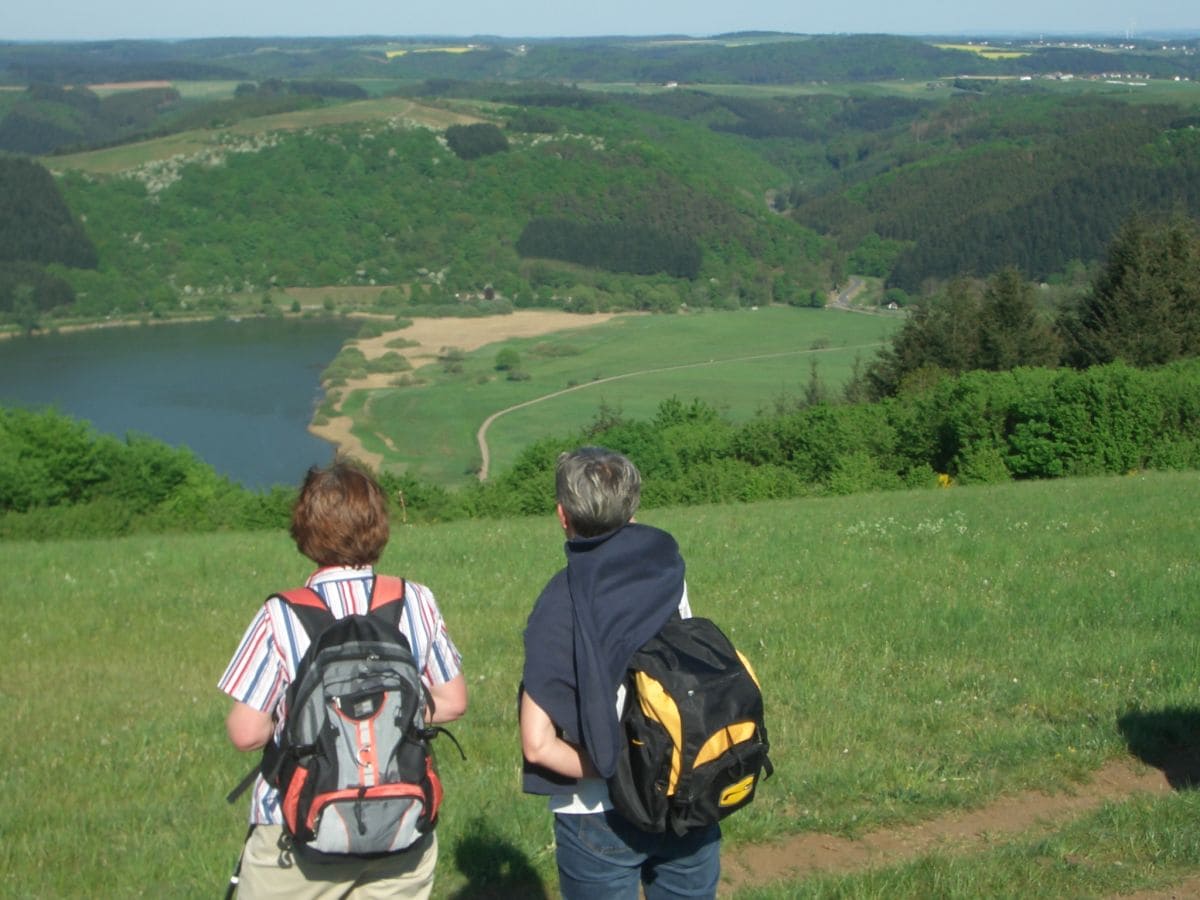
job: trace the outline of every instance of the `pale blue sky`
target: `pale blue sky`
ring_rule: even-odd
[[[286,35],[448,35],[555,36],[681,34],[700,36],[730,31],[765,30],[816,33],[956,34],[961,33],[1091,33],[1149,35],[1169,29],[1200,33],[1200,5],[1193,0],[1075,0],[1055,2],[1032,0],[852,0],[848,2],[797,2],[793,0],[690,0],[606,0],[580,3],[561,0],[443,0],[349,0],[317,2],[310,0],[71,0],[0,0],[0,40],[33,40]]]

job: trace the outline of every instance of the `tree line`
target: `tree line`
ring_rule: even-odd
[[[130,533],[261,529],[285,527],[292,497],[288,491],[251,492],[221,476],[186,448],[175,448],[149,437],[131,435],[122,440],[98,433],[87,423],[52,410],[34,411],[0,407],[0,537],[29,539],[108,536]]]
[[[922,393],[870,403],[818,403],[762,415],[736,426],[700,400],[665,399],[650,421],[625,419],[618,410],[602,410],[588,429],[539,441],[524,450],[510,469],[490,481],[453,491],[386,471],[379,476],[389,495],[403,502],[394,512],[409,522],[545,514],[554,508],[554,465],[559,452],[583,444],[602,444],[630,455],[644,474],[643,506],[714,504],[1038,478],[1127,473],[1140,469],[1200,469],[1200,359],[1138,370],[1120,362],[1085,370],[1022,368],[1006,372],[975,371],[943,379]],[[137,532],[285,529],[294,490],[282,488],[258,494],[227,481],[189,453],[146,438],[115,439],[94,434],[88,425],[52,412],[0,411],[0,538],[21,539],[107,536]]]
[[[1157,220],[1137,215],[1126,221],[1108,247],[1103,261],[1089,286],[1050,315],[1040,309],[1035,287],[1010,266],[984,281],[959,278],[912,309],[901,329],[855,382],[852,389],[875,399],[920,390],[945,375],[977,370],[1004,371],[1023,366],[1071,366],[1079,369],[1121,361],[1137,367],[1160,365],[1200,355],[1200,228],[1195,220],[1180,216]]]

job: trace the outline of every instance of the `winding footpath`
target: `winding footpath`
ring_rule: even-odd
[[[543,395],[498,411],[488,416],[477,431],[476,438],[481,458],[478,479],[482,482],[487,480],[490,468],[490,453],[486,438],[488,430],[496,420],[512,412],[574,392],[621,380],[665,372],[717,366],[727,364],[838,351],[867,349],[883,346],[881,341],[856,346],[784,351],[765,354],[759,354],[646,369],[600,378]]]
[[[1054,829],[1109,802],[1120,802],[1139,794],[1164,795],[1174,790],[1164,772],[1127,757],[1108,763],[1083,784],[1061,792],[1028,791],[1002,797],[981,808],[948,814],[916,824],[872,831],[854,840],[830,834],[801,833],[767,845],[743,845],[722,858],[722,881],[718,895],[727,898],[744,889],[782,880],[796,881],[817,874],[847,874],[907,861],[929,853],[972,853],[997,846],[1009,839],[1052,833]],[[1194,897],[1199,878],[1191,879],[1166,892],[1145,892],[1138,900]]]

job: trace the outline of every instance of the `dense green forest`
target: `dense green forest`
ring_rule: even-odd
[[[329,127],[318,132],[228,139],[197,159],[146,164],[113,178],[67,172],[57,187],[45,177],[28,179],[20,191],[45,195],[45,203],[0,207],[1,226],[18,235],[37,234],[38,209],[64,195],[95,256],[80,251],[56,260],[69,268],[35,289],[38,308],[85,316],[223,308],[226,294],[289,285],[416,284],[413,299],[427,305],[493,286],[517,305],[556,304],[579,283],[601,288],[604,307],[629,307],[631,290],[619,273],[666,277],[678,304],[804,302],[848,272],[880,277],[914,295],[960,274],[983,276],[1012,265],[1025,277],[1044,279],[1097,260],[1109,239],[1134,210],[1200,212],[1200,133],[1179,107],[1047,94],[957,97],[943,104],[898,98],[812,98],[766,101],[673,94],[649,101],[619,100],[562,106],[550,105],[499,108],[518,128],[463,132],[487,135],[487,154],[447,152],[430,131],[400,127]],[[827,144],[819,135],[842,127],[865,143]],[[592,268],[592,275],[543,263],[559,259]],[[795,185],[799,172],[811,183],[806,193]],[[72,305],[66,285],[82,298]]]
[[[1067,97],[1016,88],[979,95],[967,93],[911,121],[906,136],[861,143],[849,162],[838,165],[841,178],[809,192],[795,190],[793,215],[801,222],[837,237],[840,245],[852,248],[867,234],[897,242],[898,250],[885,274],[891,283],[912,292],[927,279],[944,279],[959,274],[984,275],[1011,264],[1028,277],[1042,279],[1065,270],[1072,261],[1093,261],[1124,219],[1134,212],[1181,210],[1200,215],[1200,133],[1197,116],[1170,104],[1135,104],[1107,97]]]

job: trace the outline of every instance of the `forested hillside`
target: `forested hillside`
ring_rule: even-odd
[[[61,186],[99,251],[98,272],[75,271],[67,278],[84,300],[73,311],[91,316],[121,310],[220,309],[228,293],[291,285],[400,284],[405,290],[391,299],[435,305],[489,288],[516,305],[564,304],[578,286],[600,291],[588,308],[630,306],[630,277],[666,277],[673,299],[664,306],[807,301],[847,272],[881,277],[911,294],[960,274],[983,276],[1012,265],[1026,278],[1043,279],[1095,260],[1132,212],[1200,211],[1200,132],[1194,111],[1177,105],[1025,89],[965,93],[940,101],[895,97],[725,98],[693,91],[616,99],[528,85],[522,91],[483,84],[464,92],[491,103],[490,148],[480,155],[397,120],[310,132],[222,138],[208,154],[147,164],[106,179],[66,173]],[[553,261],[583,265],[593,272],[565,269]]]
[[[599,292],[603,306],[628,307],[633,293],[621,272],[664,279],[678,304],[751,303],[795,299],[799,285],[819,283],[819,243],[811,232],[769,210],[764,197],[785,175],[735,139],[611,104],[586,110],[546,109],[540,115],[554,126],[554,134],[507,129],[506,149],[468,160],[461,159],[439,134],[398,121],[227,140],[192,161],[166,159],[109,178],[66,172],[62,189],[97,244],[99,270],[71,273],[81,297],[76,311],[94,315],[117,309],[222,309],[222,298],[235,291],[265,291],[276,285],[401,285],[388,302],[437,304],[490,289],[512,304],[567,303],[571,285],[588,284]],[[531,223],[544,219],[570,222],[583,242],[598,229],[622,242],[637,241],[642,254],[633,268],[616,256],[593,260],[594,272],[571,271],[537,257],[576,259],[571,253],[529,244],[518,254],[518,241]]]
[[[0,97],[0,148],[31,154],[188,131],[184,146],[120,165],[121,175],[78,174],[55,156],[45,158],[97,251],[97,271],[75,268],[36,288],[38,307],[87,316],[225,309],[230,293],[265,292],[274,286],[391,285],[390,307],[435,307],[483,293],[516,305],[669,309],[688,305],[818,304],[849,275],[878,277],[900,303],[964,274],[982,278],[1011,265],[1026,279],[1051,280],[1092,265],[1132,213],[1200,212],[1200,99],[1185,90],[1139,96],[1124,87],[1019,79],[1050,71],[1187,78],[1199,57],[1188,43],[1071,48],[1027,41],[997,58],[956,45],[899,37],[748,34],[687,41],[667,39],[414,41],[397,39],[230,40],[0,46],[0,78],[27,85]],[[413,98],[465,114],[479,124],[455,126],[439,136],[398,115],[337,127],[313,115],[368,95]],[[82,80],[175,78],[139,91],[88,90]],[[229,78],[224,87],[192,91],[186,78]],[[659,296],[650,307],[644,301],[647,280]],[[63,285],[81,298],[71,306]]]
[[[340,101],[366,98],[366,91],[355,84],[342,81],[291,80],[267,79],[260,83],[240,83],[228,99],[184,101],[178,89],[163,82],[157,86],[126,88],[101,95],[80,84],[68,88],[37,81],[7,103],[7,111],[0,113],[0,151],[37,155],[108,146],[191,129],[233,124],[242,120],[321,106],[329,98]]]
[[[606,95],[536,84],[505,86],[484,82],[428,83],[422,92],[521,104],[528,117],[561,107],[590,108],[600,102],[617,103],[745,139],[741,146],[777,166],[791,186],[774,194],[773,208],[833,239],[827,255],[834,282],[838,271],[879,277],[909,293],[958,275],[985,276],[1011,265],[1028,278],[1044,280],[1097,260],[1124,220],[1134,214],[1200,213],[1200,92],[1180,93],[1176,103],[1161,96],[1139,100],[1126,89],[1073,91],[1034,82],[960,81],[965,87],[950,94],[747,94],[708,91],[699,86],[647,94]]]
[[[1166,103],[1133,103],[1124,98],[1066,96],[1030,89],[1003,89],[983,94],[964,94],[910,119],[902,129],[860,141],[847,161],[835,160],[838,177],[809,189],[796,189],[792,214],[798,221],[832,235],[852,253],[870,234],[894,243],[891,259],[884,258],[873,272],[908,291],[916,291],[925,279],[944,279],[958,274],[985,275],[1012,264],[1027,277],[1041,279],[1065,270],[1072,261],[1095,261],[1122,221],[1135,212],[1200,214],[1200,123],[1194,110]]]
[[[97,260],[95,248],[65,203],[55,182],[44,168],[26,159],[0,156],[0,312],[26,325],[36,321],[39,311],[69,307],[75,298],[68,281],[47,269],[51,265],[84,268],[95,267]]]
[[[178,90],[166,86],[121,92],[103,97],[84,87],[66,88],[39,82],[30,85],[11,105],[0,120],[0,150],[30,154],[42,154],[61,148],[113,143],[141,135],[154,128],[159,117],[180,102]]]

